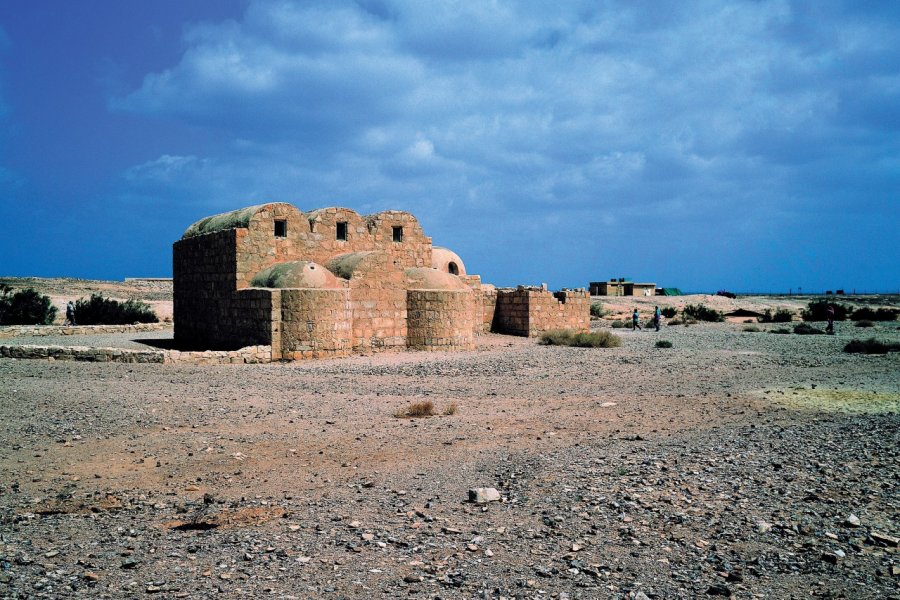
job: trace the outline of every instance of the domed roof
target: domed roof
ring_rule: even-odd
[[[470,290],[469,286],[456,276],[449,273],[430,268],[417,267],[408,269],[405,272],[408,284],[408,289],[417,290]]]
[[[276,288],[302,288],[325,289],[335,289],[343,287],[342,282],[333,274],[322,266],[310,261],[293,261],[274,265],[258,273],[251,282],[251,287]]]
[[[251,206],[240,209],[203,218],[189,226],[182,236],[183,239],[223,230],[238,228],[247,228],[252,218],[259,212],[268,207],[274,207],[280,205],[285,205],[293,209],[290,204],[276,202]]]
[[[459,256],[455,252],[443,247],[434,246],[432,252],[432,267],[440,271],[457,275],[466,275],[465,265]]]

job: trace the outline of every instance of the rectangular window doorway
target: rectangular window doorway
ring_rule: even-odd
[[[348,238],[348,227],[347,229],[348,223],[346,222],[338,222],[336,230],[336,239],[342,241],[346,241]]]
[[[402,226],[395,226],[392,228],[393,232],[393,242],[403,242],[403,230]]]
[[[277,238],[287,238],[287,220],[274,220],[274,236]]]

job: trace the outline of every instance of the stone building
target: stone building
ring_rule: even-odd
[[[624,278],[620,278],[599,282],[589,282],[589,288],[590,294],[596,296],[654,296],[656,292],[656,283],[636,283]]]
[[[326,208],[304,213],[288,203],[268,203],[205,218],[191,225],[173,247],[175,340],[180,346],[210,349],[229,349],[255,345],[271,346],[273,360],[338,356],[375,349],[405,347],[423,350],[462,350],[474,347],[474,335],[490,330],[518,335],[535,335],[545,330],[565,328],[587,330],[589,323],[589,298],[584,290],[553,293],[533,289],[499,290],[481,283],[479,275],[468,275],[461,257],[446,248],[434,247],[413,215],[402,211],[387,211],[364,217],[347,208]]]

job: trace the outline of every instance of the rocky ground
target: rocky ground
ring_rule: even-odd
[[[122,597],[423,598],[900,598],[900,415],[900,353],[868,357],[841,352],[848,339],[900,340],[897,322],[863,330],[839,322],[836,336],[802,336],[743,331],[742,323],[666,327],[660,333],[616,330],[624,346],[612,349],[576,349],[540,346],[533,340],[492,335],[481,337],[477,351],[458,353],[391,353],[297,364],[192,366],[0,361],[0,598]],[[396,417],[413,402],[432,401],[436,416],[416,419]],[[481,506],[468,501],[468,489],[496,487],[502,500]],[[135,335],[103,342],[141,344]],[[658,339],[673,341],[673,349],[654,348]]]

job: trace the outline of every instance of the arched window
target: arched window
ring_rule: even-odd
[[[454,262],[450,262],[448,266],[448,272],[451,274],[455,275],[459,275],[459,270],[458,265]]]

